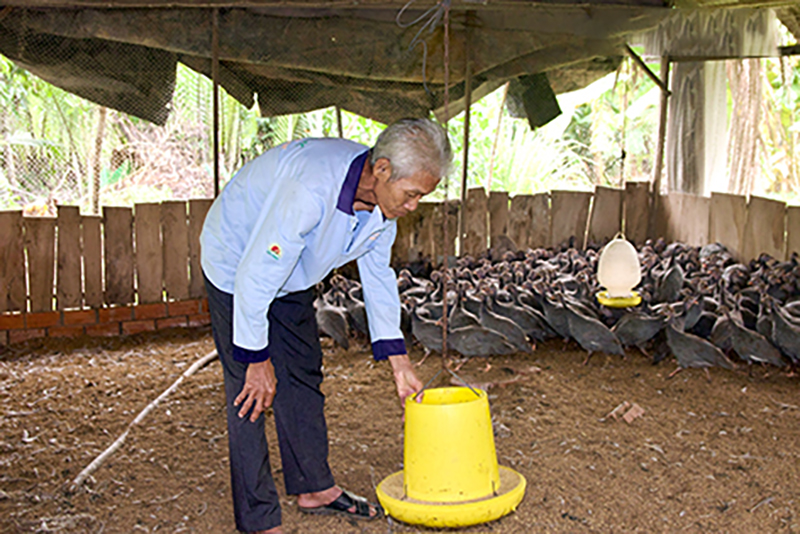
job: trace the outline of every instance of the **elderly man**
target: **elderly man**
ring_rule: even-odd
[[[391,249],[396,233],[395,219],[415,210],[421,198],[432,192],[448,169],[453,155],[444,129],[428,119],[405,119],[388,126],[371,149],[345,139],[303,139],[278,146],[245,165],[225,188],[208,213],[201,236],[202,261],[216,346],[224,369],[233,503],[237,529],[247,532],[282,533],[280,504],[270,470],[263,411],[272,404],[279,442],[286,492],[296,495],[300,511],[324,514],[335,513],[368,520],[380,516],[381,508],[336,486],[328,462],[328,442],[324,411],[324,397],[320,390],[322,357],[315,318],[312,288],[335,268],[357,259],[369,324],[374,359],[390,361],[400,401],[422,388],[408,359],[400,327],[400,306],[395,275],[390,266]]]

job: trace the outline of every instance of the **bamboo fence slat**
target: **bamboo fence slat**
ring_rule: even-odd
[[[163,269],[164,265],[163,250],[161,239],[161,203],[142,203],[135,205],[134,222],[137,292],[139,303],[156,303],[163,301]]]
[[[164,259],[164,286],[168,298],[172,300],[183,300],[188,298],[189,292],[188,265],[189,253],[187,205],[185,201],[168,201],[161,204],[161,213]]]
[[[415,246],[421,256],[430,258],[434,257],[435,251],[434,234],[435,236],[434,219],[435,204],[431,203],[420,203],[417,208],[416,213],[418,217],[416,232]]]
[[[692,246],[702,246],[708,243],[709,233],[710,198],[696,195],[685,195],[681,209],[680,223],[677,227],[680,229],[679,238],[682,242]]]
[[[472,188],[467,191],[466,204],[462,213],[463,221],[462,227],[464,232],[463,241],[463,253],[475,256],[486,250],[487,246],[487,219],[488,197],[484,188]]]
[[[531,223],[531,212],[533,204],[531,195],[522,194],[512,197],[510,202],[509,217],[509,225],[508,235],[518,248],[524,250],[528,247]]]
[[[575,238],[575,247],[581,248],[584,242],[590,203],[592,196],[592,192],[570,191],[551,191],[551,245],[558,247],[571,238]]]
[[[205,218],[213,202],[213,199],[191,199],[189,202],[189,275],[190,279],[189,292],[189,298],[201,298],[206,296],[205,286],[203,280],[201,264],[200,236]]]
[[[27,294],[26,290],[22,216],[22,211],[1,211],[0,216],[0,312],[13,311],[27,311]]]
[[[614,237],[621,229],[621,222],[623,199],[623,195],[624,191],[622,189],[600,186],[596,186],[592,203],[591,216],[587,239],[589,243],[603,244]]]
[[[121,305],[133,303],[134,291],[133,226],[133,216],[131,208],[123,207],[107,207],[103,207],[103,235],[105,266],[105,303],[109,305]]]
[[[509,228],[509,196],[507,192],[491,191],[488,200],[489,222],[490,247],[496,247],[499,236],[507,236]]]
[[[55,237],[56,219],[49,217],[24,217],[24,239],[28,262],[29,291],[31,312],[48,312],[53,310],[55,254]]]
[[[800,206],[792,206],[787,209],[786,223],[787,231],[787,237],[786,258],[787,260],[791,258],[792,253],[796,253],[800,254]]]
[[[444,262],[445,247],[443,222],[445,211],[444,203],[437,203],[435,208],[433,217],[434,245],[434,258],[437,263]],[[456,252],[455,247],[458,228],[458,221],[460,206],[460,200],[449,200],[447,204],[448,206],[448,226],[447,231],[448,235],[447,252],[448,256],[454,256]]]
[[[748,259],[756,258],[762,253],[766,253],[775,258],[784,258],[784,236],[786,204],[781,202],[761,197],[751,196],[748,204],[743,245],[743,258]]]
[[[416,219],[415,212],[406,216],[399,218],[396,223],[397,231],[394,243],[392,249],[392,257],[395,261],[404,262],[409,261],[409,253],[412,247],[412,241],[414,237],[415,229],[415,223]]]
[[[532,248],[545,247],[551,246],[551,222],[550,199],[549,193],[534,194],[530,201],[530,205],[531,221],[528,236],[528,247]]]
[[[648,236],[648,226],[650,218],[650,203],[649,182],[627,182],[624,195],[624,215],[623,228],[626,238],[632,242],[639,245],[643,244]]]
[[[745,197],[731,194],[712,192],[711,199],[709,221],[709,242],[724,244],[737,260],[742,260],[744,230],[747,212],[747,201]]]
[[[57,300],[57,306],[59,310],[82,307],[81,258],[81,218],[78,206],[57,206],[57,274],[56,278],[57,290],[56,294]]]
[[[85,307],[96,308],[101,307],[104,301],[103,282],[102,239],[102,218],[98,216],[82,216],[81,221],[83,252],[84,301]]]

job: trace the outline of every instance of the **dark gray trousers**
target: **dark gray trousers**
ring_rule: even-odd
[[[324,416],[324,396],[320,391],[322,357],[313,302],[313,291],[309,289],[274,300],[268,312],[269,328],[269,350],[277,381],[277,392],[272,405],[280,449],[284,480],[287,495],[321,491],[333,487],[334,481],[328,462],[328,447],[327,428]],[[214,338],[224,371],[232,490],[236,525],[239,530],[247,532],[270,529],[281,524],[281,512],[277,493],[270,469],[268,449],[265,433],[265,417],[262,413],[255,423],[250,422],[249,414],[243,418],[238,417],[239,408],[232,405],[244,386],[248,364],[233,360],[232,352],[233,295],[220,290],[205,279]]]

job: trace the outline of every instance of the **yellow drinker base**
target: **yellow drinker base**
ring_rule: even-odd
[[[376,492],[380,503],[390,516],[403,522],[431,527],[464,527],[492,521],[514,511],[524,496],[526,484],[525,478],[514,470],[499,465],[500,485],[496,493],[485,498],[462,502],[446,503],[426,502],[406,497],[403,488],[404,477],[402,470],[387,477],[379,484]]]
[[[630,296],[626,297],[609,297],[607,291],[600,291],[597,295],[597,299],[600,304],[607,307],[621,308],[634,307],[640,304],[642,300],[641,296],[633,290]]]

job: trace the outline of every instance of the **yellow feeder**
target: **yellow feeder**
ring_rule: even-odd
[[[620,231],[603,249],[598,260],[597,273],[597,279],[601,286],[605,287],[606,291],[600,291],[597,295],[598,303],[608,307],[633,307],[641,303],[641,296],[632,289],[641,282],[641,269],[636,250],[630,242],[625,239],[624,235]]]
[[[498,466],[496,455],[487,395],[484,391],[458,387],[425,390],[421,402],[411,398],[407,399],[405,407],[404,471],[397,472],[384,479],[377,488],[378,499],[388,514],[401,521],[433,527],[462,527],[495,520],[513,511],[523,498],[526,484],[524,477],[511,469]]]

